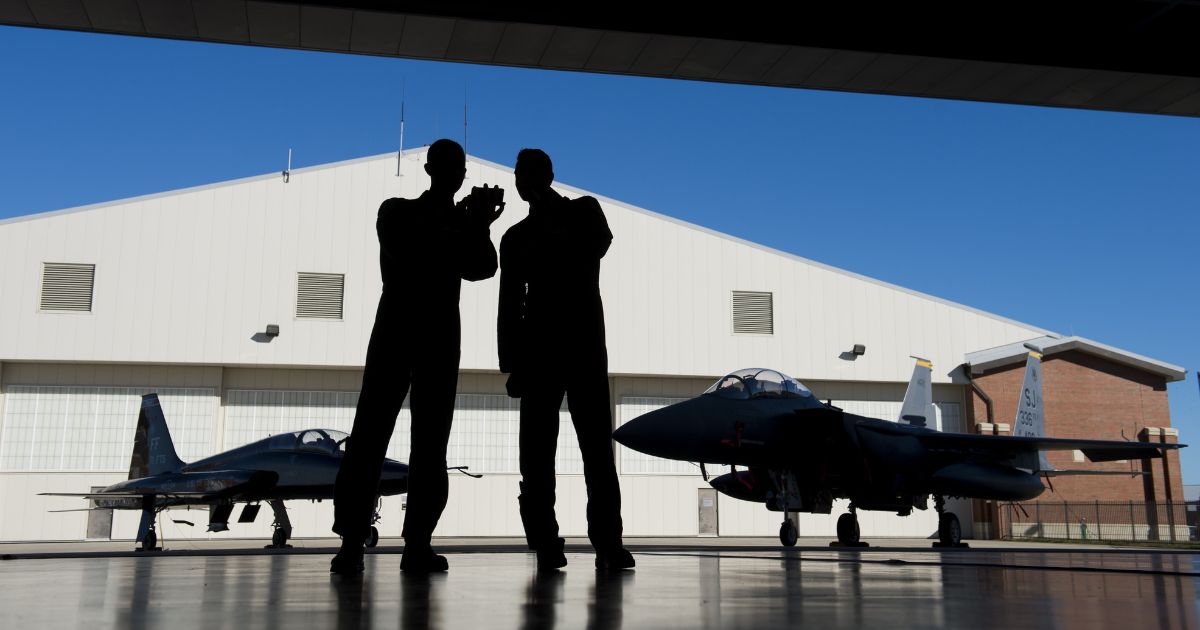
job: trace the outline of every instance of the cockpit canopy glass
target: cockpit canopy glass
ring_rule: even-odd
[[[813,396],[812,392],[798,381],[778,371],[760,368],[750,368],[736,371],[723,377],[706,390],[703,394],[713,394],[721,397],[735,399],[779,398],[788,399],[809,398]]]
[[[336,455],[344,451],[346,439],[350,436],[342,432],[328,429],[311,429],[303,431],[280,434],[272,437],[269,446],[270,450],[285,450],[315,452],[331,455]]]

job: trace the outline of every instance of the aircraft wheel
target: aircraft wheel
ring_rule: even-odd
[[[287,532],[281,528],[274,530],[272,538],[272,546],[276,548],[281,548],[285,546],[288,540]]]
[[[380,537],[378,531],[376,527],[372,526],[365,541],[365,546],[369,548],[373,548],[377,546]]]
[[[860,538],[860,527],[856,515],[851,513],[846,513],[839,517],[836,528],[838,540],[842,545],[853,545],[858,543]]]
[[[157,546],[157,538],[156,534],[152,529],[145,534],[142,545],[143,550],[154,550]]]
[[[783,521],[780,528],[779,535],[780,540],[783,545],[789,547],[793,547],[797,543],[798,537],[798,530],[793,522],[790,518]]]
[[[945,545],[958,545],[961,541],[961,527],[958,518],[954,513],[949,512],[945,512],[939,515],[939,524],[938,528],[939,542]]]

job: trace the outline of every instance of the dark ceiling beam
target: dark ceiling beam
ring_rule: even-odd
[[[1200,0],[1027,1],[988,2],[788,3],[743,2],[696,11],[649,11],[646,4],[615,0],[603,4],[329,0],[282,2],[259,0],[0,0],[0,24],[446,61],[803,88],[1189,116],[1200,116]]]

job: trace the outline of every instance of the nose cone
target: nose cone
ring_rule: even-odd
[[[641,415],[618,428],[612,435],[617,442],[629,448],[652,456],[685,461],[705,461],[698,448],[698,443],[704,440],[702,423],[696,422],[697,404],[698,400],[694,399]]]

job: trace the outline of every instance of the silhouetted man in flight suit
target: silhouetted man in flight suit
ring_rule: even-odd
[[[518,194],[530,204],[529,215],[506,232],[501,243],[501,272],[498,329],[500,370],[509,374],[509,395],[522,398],[520,409],[520,468],[522,476],[520,510],[529,545],[538,555],[538,568],[556,569],[567,564],[555,516],[555,455],[559,424],[559,410],[565,393],[579,441],[588,491],[588,536],[597,552],[597,568],[617,569],[633,567],[633,557],[623,548],[620,492],[614,464],[603,307],[598,285],[601,261],[613,238],[598,202],[592,196],[569,200],[551,189],[553,175],[551,159],[541,150],[525,149],[519,153],[515,172]]]
[[[332,573],[362,572],[363,543],[369,530],[377,496],[382,463],[402,403],[411,386],[411,448],[407,507],[403,533],[406,545],[400,569],[412,572],[446,571],[446,560],[431,550],[431,535],[447,502],[446,452],[454,408],[460,352],[459,294],[462,279],[475,281],[493,277],[497,268],[496,252],[489,235],[490,225],[504,210],[498,196],[473,193],[457,205],[452,200],[465,178],[465,152],[456,142],[442,139],[429,147],[425,169],[431,179],[430,189],[414,200],[394,198],[382,202],[377,219],[383,289],[367,352],[363,381],[352,431],[336,482],[334,531],[343,537],[342,547],[331,563]]]

